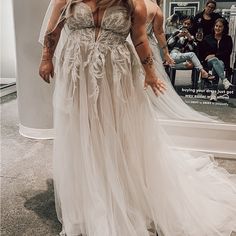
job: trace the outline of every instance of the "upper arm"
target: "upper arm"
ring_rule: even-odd
[[[54,6],[61,7],[62,8],[67,4],[68,0],[54,0]]]
[[[62,17],[63,12],[62,12],[67,3],[68,0],[54,0],[52,7],[52,11],[48,25],[48,31],[50,32],[54,30],[55,30],[58,25],[60,26],[62,25],[61,22],[60,18]]]
[[[135,0],[134,3],[134,9],[132,15],[132,20],[131,33],[131,37],[134,44],[135,45],[136,43],[141,37],[146,36],[146,25],[147,13],[146,6],[143,0]]]
[[[163,25],[164,19],[163,13],[162,12],[159,6],[155,6],[158,7],[155,9],[157,9],[155,17],[154,16],[153,28],[155,35],[158,36],[160,34],[164,33]]]

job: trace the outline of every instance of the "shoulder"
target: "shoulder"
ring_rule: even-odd
[[[147,14],[147,11],[146,6],[144,0],[132,0],[133,2],[134,9],[133,10],[133,16],[135,17],[146,18]]]
[[[156,4],[155,5],[156,9],[156,13],[157,17],[162,18],[160,19],[164,19],[164,16],[162,11],[160,7]]]
[[[68,0],[54,0],[54,5],[61,6],[63,7],[64,6],[70,1]]]
[[[194,19],[202,18],[203,14],[202,10],[201,12],[199,12],[195,15]]]
[[[232,37],[229,35],[224,35],[224,39],[229,42],[232,42]]]
[[[140,8],[144,7],[146,10],[146,6],[144,0],[132,0],[134,8],[134,10],[137,10],[135,11],[140,10],[142,9]]]
[[[60,11],[66,7],[69,1],[70,0],[54,0],[52,4],[53,4],[54,9],[57,9],[57,11]]]
[[[223,18],[222,17],[219,13],[213,12],[212,14],[212,18],[215,20],[219,18]]]
[[[144,2],[144,0],[132,0],[133,2],[133,10],[131,14],[132,22],[132,27],[139,27],[146,24],[147,15],[147,11],[146,6]]]

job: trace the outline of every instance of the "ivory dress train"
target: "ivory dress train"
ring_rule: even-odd
[[[147,226],[151,221],[160,226],[165,236],[229,236],[231,231],[236,230],[236,185],[233,177],[213,161],[210,155],[192,153],[173,150],[169,146],[174,142],[166,134],[157,117],[147,93],[152,94],[150,87],[145,91],[143,87],[143,74],[139,61],[131,45],[126,41],[131,25],[131,20],[126,8],[119,6],[113,6],[107,9],[104,14],[99,35],[95,41],[95,26],[91,10],[85,3],[81,2],[75,6],[74,13],[67,21],[65,26],[68,30],[69,34],[56,65],[56,84],[54,96],[55,137],[54,150],[54,181],[57,213],[67,236],[77,236],[81,234],[89,236],[149,236]]]
[[[157,112],[156,114],[158,118],[165,119],[178,120],[182,120],[202,122],[217,122],[219,121],[216,117],[210,116],[206,114],[198,112],[186,104],[176,92],[172,85],[168,76],[164,68],[160,53],[159,46],[153,32],[153,22],[148,22],[146,27],[147,29],[147,33],[150,47],[153,53],[154,63],[155,63],[156,73],[158,77],[165,81],[167,88],[164,95],[157,99],[153,93],[149,93],[149,98],[152,102],[154,108]]]

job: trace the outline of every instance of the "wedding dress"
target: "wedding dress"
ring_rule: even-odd
[[[199,153],[191,153],[172,149],[174,141],[168,136],[158,120],[157,112],[153,107],[153,102],[149,95],[153,93],[150,88],[143,89],[143,72],[139,61],[131,45],[126,41],[131,25],[131,20],[126,8],[119,6],[114,6],[107,8],[104,14],[99,35],[95,40],[95,25],[90,7],[81,1],[74,8],[74,14],[66,22],[65,26],[69,33],[56,64],[56,82],[54,96],[55,139],[54,144],[54,182],[57,214],[67,236],[144,236],[149,236],[147,226],[152,221],[160,227],[165,236],[229,236],[232,231],[236,229],[236,183],[234,177],[218,166],[210,155]],[[155,99],[160,99],[160,112],[166,112],[167,107],[162,95]]]

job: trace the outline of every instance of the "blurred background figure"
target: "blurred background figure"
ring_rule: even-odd
[[[228,22],[223,18],[218,18],[215,23],[213,32],[210,35],[206,36],[201,44],[200,51],[200,55],[203,59],[208,69],[211,70],[214,75],[216,75],[216,79],[213,82],[212,90],[210,98],[211,101],[217,101],[217,94],[219,78],[221,79],[225,90],[228,90],[232,85],[226,77],[227,73],[224,72],[230,70],[230,56],[232,51],[233,45],[232,38],[228,34]]]
[[[208,0],[205,5],[205,7],[203,11],[197,14],[196,15],[193,20],[193,22],[191,30],[191,34],[196,37],[196,38],[198,41],[202,41],[205,36],[210,34],[212,33],[212,29],[216,20],[217,19],[221,17],[219,13],[216,13],[214,12],[216,8],[216,1],[212,0]]]
[[[175,67],[177,69],[190,69],[194,67],[198,69],[200,71],[202,80],[203,79],[210,79],[208,80],[214,79],[214,77],[209,75],[207,71],[205,70],[204,69],[195,53],[193,52],[196,45],[194,41],[194,37],[190,34],[189,29],[191,28],[192,22],[192,17],[190,16],[183,16],[181,21],[182,25],[179,30],[176,30],[170,37],[167,42],[170,49],[171,50],[170,55],[174,60],[176,64]]]
[[[181,14],[178,12],[171,15],[171,16],[166,19],[166,23],[165,28],[166,38],[168,39],[170,35],[174,32],[178,30],[180,23]]]

